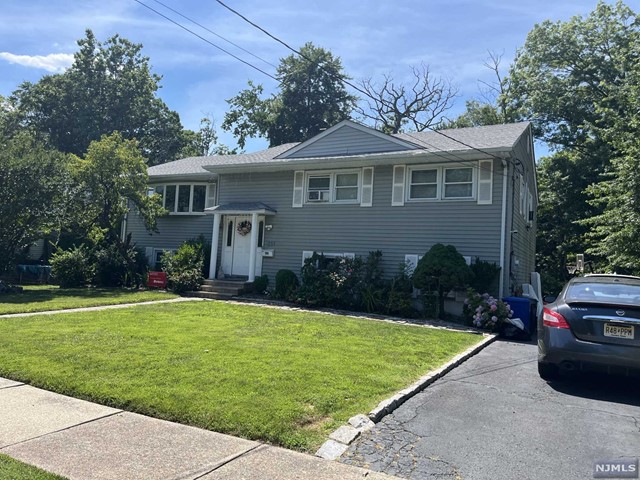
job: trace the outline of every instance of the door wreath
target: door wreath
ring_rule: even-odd
[[[247,220],[241,222],[239,222],[236,229],[237,233],[242,236],[245,236],[251,232],[252,226],[251,222]]]

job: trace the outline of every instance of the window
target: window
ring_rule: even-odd
[[[307,200],[309,202],[330,202],[331,180],[331,175],[311,175],[308,177]]]
[[[203,212],[205,207],[207,191],[206,185],[193,185],[193,193],[192,212]]]
[[[469,167],[463,168],[444,168],[444,191],[443,198],[473,198],[473,168]]]
[[[330,263],[340,258],[344,258],[355,259],[355,253],[331,253],[327,252],[307,251],[303,251],[302,258],[302,265],[304,266],[306,260],[310,258],[316,253],[319,257],[317,261],[316,266],[321,269],[326,269]]]
[[[306,203],[358,203],[360,196],[360,170],[355,171],[346,171],[328,172],[308,173],[306,177]]]
[[[474,199],[476,195],[475,183],[477,175],[473,166],[463,167],[448,167],[439,165],[431,166],[408,167],[407,182],[407,200],[423,201],[425,200]],[[403,202],[395,202],[400,206]],[[398,187],[404,186],[398,182]]]
[[[153,256],[153,269],[156,271],[161,271],[162,269],[162,258],[165,253],[171,253],[177,251],[174,249],[154,249]]]
[[[184,213],[189,212],[190,207],[191,185],[178,185],[178,203],[177,212]]]
[[[227,230],[227,237],[226,244],[227,248],[232,246],[234,222],[231,219],[228,223]]]
[[[336,176],[335,199],[337,201],[358,201],[358,173],[349,173],[341,174],[337,173]]]
[[[409,194],[411,199],[437,199],[438,195],[438,169],[416,169],[410,171],[410,192]]]
[[[183,214],[204,213],[205,208],[215,206],[216,192],[216,184],[174,184],[172,185],[157,185],[150,188],[148,193],[155,193],[161,196],[164,208],[172,214]]]
[[[177,185],[168,185],[165,189],[164,203],[164,207],[171,213],[176,211],[176,195]]]
[[[258,237],[257,241],[257,245],[260,249],[261,248],[265,245],[263,245],[264,241],[264,221],[260,221],[259,224]]]

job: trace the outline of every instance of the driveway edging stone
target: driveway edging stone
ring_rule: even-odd
[[[349,420],[350,427],[358,432],[346,443],[341,442],[344,436],[339,434],[345,429],[345,425],[340,427],[330,435],[331,439],[324,443],[316,453],[317,456],[331,460],[337,460],[347,448],[362,432],[370,429],[383,418],[394,411],[408,400],[423,390],[438,379],[471,357],[475,355],[497,339],[498,335],[494,334],[483,334],[483,340],[459,354],[437,369],[429,372],[411,385],[379,403],[367,416],[359,415]],[[369,420],[369,422],[362,422],[362,417]]]

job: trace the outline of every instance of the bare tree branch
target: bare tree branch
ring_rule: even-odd
[[[364,79],[358,83],[368,96],[364,100],[365,105],[360,105],[355,109],[362,117],[373,122],[375,127],[383,132],[392,134],[402,132],[407,126],[416,131],[422,131],[439,123],[444,112],[451,108],[458,91],[449,79],[440,77],[433,77],[428,66],[423,63],[420,67],[411,67],[413,79],[409,85],[395,82],[391,74],[383,74],[381,82],[376,84],[371,78]]]

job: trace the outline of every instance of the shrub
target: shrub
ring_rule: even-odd
[[[185,243],[193,246],[197,248],[202,252],[203,258],[203,274],[205,278],[209,277],[210,262],[211,252],[211,243],[207,241],[203,234],[198,235],[200,236],[187,240]]]
[[[20,293],[23,291],[23,287],[15,285],[10,284],[2,280],[0,280],[0,294],[5,294]]]
[[[509,305],[502,301],[496,299],[487,293],[481,295],[472,289],[469,289],[467,298],[465,301],[464,313],[474,326],[492,331],[499,329],[502,324],[506,322],[507,319],[512,317],[513,313]]]
[[[470,284],[471,288],[477,291],[481,291],[483,290],[492,292],[496,290],[495,285],[496,281],[501,270],[501,267],[492,262],[485,261],[478,258],[475,261],[470,267],[473,274],[473,278]]]
[[[409,264],[406,262],[401,263],[399,272],[391,281],[385,290],[386,303],[385,308],[385,313],[392,315],[398,315],[404,317],[415,317],[417,313],[413,305],[413,284]]]
[[[143,252],[131,244],[131,236],[129,235],[125,242],[104,242],[95,247],[92,252],[93,261],[95,265],[95,276],[94,280],[97,285],[109,287],[125,286],[132,287],[139,287],[143,282],[148,269],[148,262],[146,257]]]
[[[69,250],[59,251],[52,255],[50,261],[52,268],[52,276],[59,284],[63,288],[67,288],[84,286],[94,276],[94,267],[91,261],[88,249],[82,245],[76,246]]]
[[[167,274],[168,287],[173,291],[177,293],[181,293],[198,289],[203,279],[203,268],[204,258],[202,250],[196,246],[185,242],[178,249],[175,253],[171,252],[165,252],[162,257],[162,268]]]
[[[269,280],[268,275],[262,275],[255,278],[254,282],[251,284],[250,289],[251,292],[261,294],[266,292],[268,286]]]
[[[343,257],[331,258],[315,253],[306,260],[301,272],[302,284],[296,296],[298,302],[308,306],[356,309],[360,309],[362,304],[363,272],[363,261],[359,258],[349,258]]]
[[[275,286],[274,295],[276,298],[289,300],[298,288],[299,284],[298,278],[294,272],[290,270],[283,269],[278,271],[275,277]]]
[[[444,314],[444,299],[447,293],[454,288],[459,287],[459,288],[466,287],[472,278],[473,273],[462,255],[451,245],[436,244],[421,258],[413,274],[413,283],[415,287],[421,289],[426,293],[432,291],[436,291],[439,297],[438,310],[439,317],[442,318]]]

